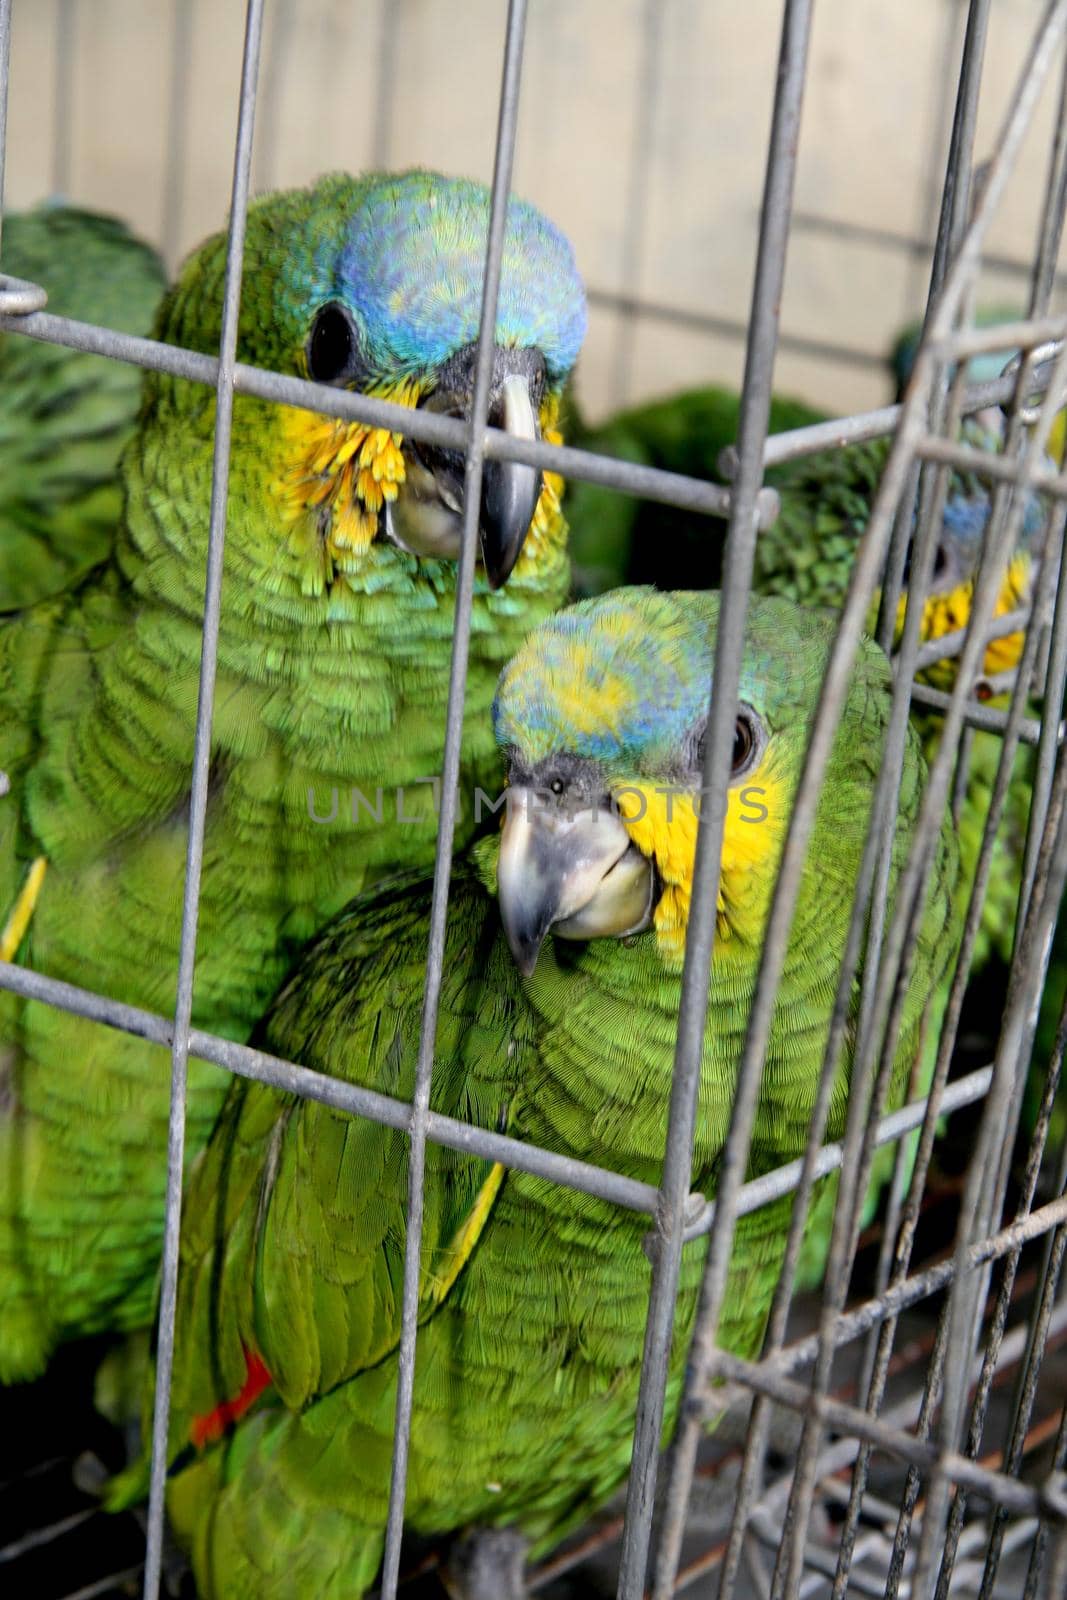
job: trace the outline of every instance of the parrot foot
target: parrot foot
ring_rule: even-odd
[[[47,859],[40,855],[32,862],[13,908],[0,935],[0,961],[12,961],[25,935],[37,904],[47,865]]]
[[[524,1577],[525,1555],[529,1541],[514,1528],[478,1528],[470,1529],[453,1543],[441,1571],[442,1580],[452,1600],[523,1600],[527,1593]]]

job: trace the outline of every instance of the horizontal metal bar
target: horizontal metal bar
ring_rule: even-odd
[[[716,1349],[713,1364],[716,1375],[755,1391],[803,1415],[815,1413],[822,1426],[844,1431],[910,1464],[928,1468],[938,1468],[954,1482],[996,1505],[1018,1514],[1059,1518],[1060,1511],[1054,1495],[1047,1499],[1041,1488],[1023,1483],[951,1451],[941,1452],[938,1447],[847,1403],[812,1390],[764,1366]]]
[[[854,1462],[862,1444],[858,1438],[845,1436],[833,1440],[819,1453],[816,1478],[821,1482],[826,1483]],[[998,1372],[1003,1372],[1017,1365],[1025,1355],[1029,1339],[1029,1329],[1026,1323],[1020,1323],[1011,1329],[1002,1342],[998,1362]],[[913,1425],[921,1402],[921,1392],[912,1391],[882,1412],[882,1421],[907,1430]],[[770,1511],[780,1510],[788,1498],[791,1488],[792,1470],[788,1469],[764,1490],[757,1503],[757,1507]],[[1067,1301],[1058,1307],[1052,1319],[1052,1336],[1059,1337],[1067,1326]],[[982,1358],[976,1355],[972,1368],[973,1378],[977,1380]]]
[[[981,450],[932,435],[924,435],[916,442],[916,453],[921,457],[1003,482],[1013,483],[1061,498],[1067,497],[1067,475],[1045,467],[1032,471],[1026,469],[1024,463],[1007,456]]]
[[[868,1332],[871,1328],[922,1300],[940,1292],[952,1282],[956,1270],[954,1257],[948,1257],[921,1272],[900,1281],[850,1311],[841,1313],[835,1322],[833,1344],[835,1350]],[[986,1265],[1049,1233],[1067,1221],[1067,1197],[1062,1196],[971,1246],[968,1257],[969,1268]],[[818,1355],[818,1334],[810,1334],[782,1349],[763,1363],[783,1372],[793,1372],[810,1363]]]
[[[637,1180],[432,1112],[428,1121],[428,1136],[436,1143],[540,1176],[649,1216],[656,1210],[658,1190]],[[322,1074],[254,1049],[194,1028],[190,1030],[189,1054],[246,1078],[365,1117],[371,1121],[407,1132],[411,1116],[411,1104]],[[0,962],[0,987],[170,1048],[173,1030],[169,1019],[15,965]]]
[[[747,1214],[786,1195],[798,1187],[803,1164],[803,1159],[797,1159],[744,1184],[739,1193],[738,1215]],[[874,1140],[876,1146],[886,1144],[922,1125],[928,1101],[924,1098],[912,1102],[880,1118]],[[941,1112],[947,1114],[982,1099],[988,1090],[992,1073],[991,1067],[984,1067],[951,1084],[942,1098]],[[814,1174],[817,1179],[841,1167],[843,1153],[843,1141],[823,1146],[815,1162]],[[713,1199],[685,1229],[686,1242],[710,1231],[715,1221],[716,1203]]]
[[[731,491],[722,485],[578,449],[516,438],[505,431],[490,428],[485,431],[485,458],[515,460],[578,480],[596,483],[661,503],[721,518],[729,517]],[[237,362],[234,385],[238,392],[401,433],[423,442],[463,451],[467,437],[466,422],[346,390],[336,390],[298,378]],[[214,386],[217,381],[217,357],[38,311],[0,314],[0,329]],[[764,469],[830,449],[889,435],[899,419],[900,407],[895,405],[769,436],[764,449]],[[931,459],[942,459],[998,478],[1018,479],[1018,469],[1005,458],[928,439]],[[963,413],[1010,401],[1015,389],[1011,375],[966,390]],[[757,499],[758,527],[768,528],[777,518],[780,502],[775,490],[764,486]],[[1031,476],[1034,486],[1067,496],[1067,478],[1042,471]],[[734,445],[719,453],[719,471],[730,478],[737,458]],[[1052,373],[1050,362],[1036,373],[1033,388],[1036,394]],[[24,298],[40,287],[10,279]],[[935,455],[937,448],[960,455]]]
[[[42,310],[47,303],[47,294],[44,288],[34,283],[8,274],[0,273],[0,312],[21,317]]]
[[[943,661],[953,659],[962,653],[969,630],[965,627],[929,640],[918,649],[913,669],[917,673]],[[983,632],[983,637],[987,642],[1006,637],[1029,626],[1031,613],[1028,605],[993,618]]]
[[[963,709],[963,723],[977,729],[1002,735],[1007,727],[1010,713],[1002,709],[968,700]],[[912,704],[943,712],[949,710],[951,695],[925,684],[913,683],[911,691]],[[1036,719],[1023,718],[1018,727],[1020,742],[1037,746],[1041,735],[1041,724]],[[1062,742],[1065,729],[1061,722],[1058,737]]]
[[[722,485],[568,447],[520,439],[501,430],[486,428],[484,436],[485,458],[515,460],[578,480],[604,484],[654,501],[725,519],[729,514],[732,492]],[[415,409],[347,390],[334,389],[289,375],[279,374],[237,362],[233,383],[236,391],[349,421],[359,421],[463,453],[468,439],[468,425],[463,419],[446,417],[423,408]],[[38,311],[24,316],[0,315],[0,329],[214,386],[217,381],[217,357]],[[779,501],[775,490],[764,488],[757,497],[757,527],[766,528],[778,517]]]
[[[976,355],[1004,350],[1014,353],[1022,349],[1032,349],[1041,344],[1067,336],[1067,316],[1053,316],[1017,319],[985,326],[963,327],[953,331],[949,336],[932,347],[936,358],[947,362]]]
[[[765,469],[828,450],[868,441],[891,434],[897,426],[902,408],[898,403],[873,410],[777,433],[768,437],[764,453]],[[1008,405],[1015,392],[1015,376],[1010,374],[965,388],[961,402],[961,414],[966,415],[995,406]],[[1032,393],[1043,392],[1051,378],[1052,362],[1046,362],[1036,369],[1032,385]],[[732,476],[733,446],[729,446],[719,454],[719,470],[726,477]],[[939,349],[945,348],[951,341],[940,341]]]
[[[653,1187],[613,1172],[431,1111],[427,1135],[435,1143],[549,1179],[634,1211],[654,1215],[659,1192]],[[410,1122],[410,1103],[323,1074],[250,1047],[194,1028],[190,1032],[190,1055],[239,1075],[406,1132]],[[170,1048],[174,1026],[166,1017],[38,973],[32,969],[0,961],[0,988]],[[802,1165],[798,1160],[748,1182],[739,1191],[738,1214],[749,1213],[795,1189]],[[920,1126],[927,1102],[919,1099],[880,1119],[875,1142],[887,1143]],[[941,1108],[947,1114],[982,1098],[988,1087],[991,1068],[982,1068],[949,1086]],[[685,1238],[687,1242],[711,1230],[716,1207],[695,1190],[689,1197]],[[842,1145],[825,1145],[816,1170],[821,1175],[840,1167]]]

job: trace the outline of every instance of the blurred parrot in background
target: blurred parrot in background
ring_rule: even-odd
[[[122,504],[117,460],[133,431],[141,393],[141,370],[133,365],[0,331],[0,614],[17,611],[70,587],[110,553]],[[160,257],[115,218],[65,205],[45,204],[28,213],[5,215],[0,236],[0,272],[41,285],[48,293],[48,312],[135,335],[147,335],[167,281]]]
[[[478,844],[453,874],[431,1103],[435,1110],[657,1185],[665,1143],[719,595],[641,589],[585,600],[542,624],[503,672],[493,718],[510,769],[503,833]],[[408,1150],[406,1134],[252,1082],[236,1081],[186,1194],[171,1423],[169,1513],[192,1558],[201,1600],[276,1600],[298,1593],[357,1600],[373,1581],[383,1548],[396,1396]],[[642,1244],[648,1217],[431,1142],[427,1150],[420,1320],[406,1508],[410,1528],[433,1535],[473,1525],[517,1529],[538,1555],[612,1495],[628,1470],[650,1275]],[[744,648],[693,1166],[693,1186],[713,1194],[776,873],[836,621],[779,599],[752,599]],[[749,1168],[754,1176],[799,1155],[805,1144],[889,711],[891,676],[883,653],[862,642],[815,821],[769,1040]],[[358,898],[306,952],[257,1034],[265,1050],[404,1100],[412,1096],[422,1003],[431,884],[411,873]],[[782,1260],[792,1196],[739,1220],[718,1340],[746,1357],[758,1351]],[[892,1097],[899,1101],[916,1052],[924,1010],[956,947],[955,842],[947,823],[938,840],[896,1058]],[[674,1422],[707,1242],[706,1235],[684,1249],[665,1425]],[[909,735],[893,843],[893,891],[912,836],[926,770],[917,737]],[[828,1134],[841,1133],[852,1063],[842,1059]],[[117,1501],[137,1486],[136,1468],[114,1487]]]
[[[360,888],[386,873],[433,861],[464,489],[464,455],[406,440],[401,435],[238,394],[236,400],[193,1013],[195,1025],[238,1039],[246,1036],[304,942]],[[11,786],[0,806],[0,957],[165,1015],[174,1009],[214,443],[214,389],[152,371],[135,439],[122,460],[125,509],[113,559],[73,592],[20,614],[0,630],[0,765]],[[5,992],[0,995],[0,1041],[6,1081],[0,1132],[0,1375],[7,1381],[40,1373],[56,1340],[96,1329],[136,1327],[149,1319],[163,1224],[169,1051]],[[256,201],[249,211],[237,356],[270,369],[462,417],[470,407],[488,228],[489,192],[480,184],[415,170],[398,176],[333,177]],[[462,758],[460,844],[473,833],[470,797],[502,774],[487,715],[500,669],[533,625],[564,601],[569,573],[558,480],[523,465],[485,463]],[[508,206],[489,419],[522,438],[554,437],[559,398],[586,331],[585,295],[568,241],[539,211],[515,199]],[[156,337],[206,353],[218,350],[227,239],[220,233],[190,257],[157,316]],[[190,1064],[188,1152],[205,1141],[229,1082],[222,1070]]]
[[[567,484],[565,499],[576,588],[580,593],[597,593],[620,583],[656,582],[659,587],[715,587],[721,579],[722,523],[701,514],[634,497],[605,486],[574,479]],[[688,476],[725,483],[717,463],[721,451],[736,442],[740,417],[740,395],[725,388],[710,387],[684,392],[619,413],[600,426],[585,426],[573,398],[568,393],[565,416],[568,443],[584,450]],[[826,415],[797,400],[775,396],[770,404],[769,433],[789,431],[827,420]],[[775,468],[765,478],[770,485],[779,482]]]
[[[888,364],[895,388],[894,398],[898,403],[902,400],[913,371],[921,340],[925,318],[918,316],[906,325],[894,339],[890,352]],[[1000,376],[1010,356],[1011,351],[992,351],[970,356],[967,361],[967,381],[969,385],[992,381]],[[982,329],[1021,320],[1026,314],[1019,306],[998,305],[977,306],[973,321],[974,327]]]

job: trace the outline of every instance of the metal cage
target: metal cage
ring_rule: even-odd
[[[180,962],[174,1016],[156,1016],[11,964],[0,965],[0,986],[168,1046],[173,1054],[169,1165],[144,1597],[160,1594],[166,1442],[178,1259],[186,1066],[189,1055],[409,1133],[409,1203],[393,1478],[381,1596],[397,1595],[414,1368],[425,1141],[468,1150],[648,1215],[651,1276],[642,1379],[626,1511],[531,1575],[534,1591],[621,1536],[617,1583],[619,1600],[692,1591],[730,1596],[1067,1594],[1067,1408],[1034,1415],[1043,1362],[1067,1334],[1061,1267],[1067,1236],[1067,1174],[1061,1165],[1053,1198],[1039,1204],[1038,1175],[1063,1046],[1063,1030],[1019,1193],[1007,1210],[1010,1140],[1067,869],[1067,774],[1058,715],[1033,719],[1027,697],[1040,668],[1046,706],[1062,707],[1067,666],[1067,589],[1057,586],[1067,475],[1048,466],[1043,445],[1067,385],[1067,317],[1050,311],[1067,198],[1067,0],[1035,7],[1033,43],[979,185],[974,135],[990,0],[970,0],[933,261],[925,334],[904,403],[770,439],[766,437],[814,0],[785,0],[745,358],[741,423],[730,489],[566,448],[518,441],[486,426],[492,340],[523,65],[526,0],[508,0],[476,389],[471,425],[252,368],[234,359],[265,0],[247,0],[221,345],[217,359],[49,315],[40,288],[0,277],[0,328],[214,385],[217,400],[214,475]],[[429,1092],[442,967],[482,464],[504,457],[729,520],[702,813],[662,1185],[657,1189],[432,1113]],[[341,1083],[190,1026],[222,571],[233,393],[237,391],[375,425],[466,452],[467,493],[444,752],[442,795],[416,1091],[412,1105]],[[829,446],[893,433],[892,448],[838,627],[781,868],[714,1199],[690,1193],[691,1153],[743,625],[758,535],[776,513],[764,468]],[[834,1062],[830,1049],[804,1159],[754,1182],[744,1181],[764,1048],[814,809],[871,596],[885,578],[879,642],[889,648],[917,501],[911,574],[930,574],[948,466],[978,469],[996,486],[972,616],[953,645],[961,666],[951,695],[914,683],[923,659],[913,606],[895,654],[893,717],[881,791],[861,871],[840,992],[845,994],[865,939],[869,957],[846,1132],[840,1145],[822,1144]],[[882,1048],[917,931],[925,869],[967,726],[998,732],[1005,752],[930,1096],[886,1115]],[[991,849],[1019,741],[1037,745],[1037,775],[1008,999],[994,1060],[949,1081],[948,1071]],[[992,330],[973,327],[973,295],[988,237],[1041,93],[1059,96],[1025,321]],[[716,1333],[736,1218],[792,1190],[800,1197],[762,1356],[746,1362],[718,1347]],[[973,698],[996,596],[1030,488],[1054,508],[1022,664],[1007,713]],[[941,710],[944,731],[893,917],[884,919],[885,809],[893,806],[911,701]],[[911,1251],[939,1119],[976,1107],[951,1250],[916,1270]],[[862,1200],[874,1148],[913,1128],[922,1130],[911,1191],[898,1184],[881,1235],[876,1294],[847,1303]],[[658,1460],[668,1356],[682,1242],[703,1230],[712,1236],[680,1421],[667,1466]],[[806,1199],[817,1176],[836,1167],[842,1172],[827,1282],[811,1331],[786,1339]],[[698,1465],[701,1424],[713,1386],[725,1382],[752,1407],[743,1444]],[[955,441],[959,416],[995,402],[1010,415],[1006,453],[982,458]],[[967,389],[961,356],[1003,347],[1023,354],[996,383]],[[12,1],[0,0],[0,174],[2,178]],[[186,10],[178,4],[173,49],[175,126],[189,69]],[[1010,1400],[1001,1399],[1004,1448],[983,1456],[983,1428],[1007,1376],[1016,1375]],[[727,1484],[718,1519],[686,1520],[711,1480]],[[899,1349],[912,1309],[928,1308],[918,1354]],[[786,1459],[769,1457],[773,1423],[796,1418]],[[833,1540],[810,1538],[814,1507],[836,1506]],[[59,71],[71,71],[73,5],[65,0]],[[181,135],[169,148],[168,194],[180,183]],[[657,312],[623,295],[612,302],[625,316]],[[57,127],[57,163],[69,162],[70,128]],[[1047,1468],[1031,1471],[1033,1448],[1052,1444]],[[1016,1588],[997,1575],[1011,1555]],[[649,55],[658,16],[647,6]],[[632,194],[647,181],[635,163]]]

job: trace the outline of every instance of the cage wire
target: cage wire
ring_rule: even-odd
[[[1067,866],[1067,774],[1060,717],[1067,671],[1067,585],[1059,584],[1067,473],[1049,464],[1044,443],[1067,390],[1067,317],[1050,310],[1067,201],[1067,0],[1046,4],[989,160],[979,172],[974,137],[991,0],[969,0],[962,37],[946,26],[944,50],[958,84],[937,221],[925,330],[903,403],[767,438],[789,231],[823,225],[792,206],[814,0],[785,0],[746,349],[739,432],[727,487],[569,448],[517,440],[486,425],[506,199],[514,160],[527,4],[508,2],[474,401],[468,423],[249,367],[236,360],[236,334],[266,0],[247,0],[221,340],[218,358],[50,315],[43,287],[0,276],[0,328],[173,374],[216,389],[215,456],[179,972],[174,1017],[157,1015],[4,962],[0,987],[170,1047],[172,1076],[165,1231],[143,1596],[156,1600],[163,1568],[165,1459],[180,1224],[186,1063],[191,1056],[409,1134],[408,1219],[392,1483],[380,1595],[390,1600],[403,1585],[401,1541],[415,1361],[419,1253],[426,1140],[497,1161],[649,1216],[649,1306],[627,1502],[530,1574],[531,1593],[573,1571],[595,1572],[624,1600],[692,1592],[731,1597],[1067,1595],[1067,1305],[1060,1279],[1067,1234],[1067,1164],[1041,1189],[1042,1161],[1067,1029],[1062,1020],[1022,1178],[1010,1185],[1011,1148]],[[722,601],[667,1142],[660,1188],[437,1114],[429,1104],[454,829],[481,473],[495,459],[514,460],[727,521]],[[464,452],[466,489],[423,1011],[414,1099],[408,1104],[195,1029],[191,1019],[224,546],[232,403],[236,391],[371,425]],[[847,443],[892,434],[892,445],[840,618],[779,874],[714,1198],[690,1193],[690,1170],[741,648],[758,536],[778,512],[766,468]],[[804,1158],[745,1182],[761,1069],[807,842],[864,622],[881,587],[878,638],[895,663],[890,730],[840,975],[837,1009]],[[929,1095],[886,1111],[893,1048],[937,828],[966,763],[968,729],[1000,734],[1002,756]],[[950,1079],[967,975],[1014,756],[1021,743],[1037,752],[1014,953],[995,1057]],[[994,329],[973,326],[974,296],[988,236],[1042,93],[1058,100],[1025,318]],[[974,470],[992,485],[992,508],[968,626],[933,646],[919,642],[919,603],[929,586],[950,467]],[[715,1343],[737,1218],[793,1191],[798,1197],[762,1355],[745,1361]],[[944,727],[891,918],[886,915],[891,830],[911,705],[937,709]],[[710,1244],[678,1427],[665,1465],[658,1454],[682,1243],[704,1233]],[[841,1173],[826,1285],[807,1329],[797,1330],[792,1285],[813,1182],[834,1169]],[[181,233],[190,54],[189,7],[174,6],[164,242],[171,257]],[[624,278],[636,283],[659,37],[657,5],[644,8],[644,126],[634,125]],[[1032,490],[1048,508],[1046,543],[1029,608],[994,620],[993,607]],[[910,1185],[900,1155],[886,1213],[874,1235],[860,1237],[860,1210],[875,1149],[916,1129],[920,1140]],[[866,954],[846,1132],[837,1144],[823,1141],[848,992]],[[930,1165],[939,1123],[970,1110],[973,1150],[947,1200]],[[275,103],[296,11],[280,0],[264,76],[264,173],[272,177]],[[621,316],[614,374],[620,399],[630,383],[634,318],[680,315],[626,290],[605,298]],[[960,418],[994,403],[1007,411],[1007,447],[995,456],[956,442]],[[374,126],[374,160],[388,159],[395,40],[382,22]],[[1026,648],[1010,685],[982,682],[986,642],[1026,624]],[[57,95],[54,182],[65,188],[72,162],[69,96]],[[0,202],[2,185],[12,3],[0,0]],[[65,0],[58,29],[57,78],[70,84],[79,8]],[[931,1261],[913,1260],[926,1218],[947,1204],[946,1248]],[[745,1423],[731,1438],[704,1440],[703,1421],[732,1395]],[[1001,349],[1007,366],[997,381],[968,385],[967,357]],[[950,694],[915,681],[930,660],[956,656],[959,669]],[[858,1251],[873,1259],[873,1293],[848,1301]],[[910,544],[909,604],[899,642],[894,629]],[[1007,711],[985,703],[989,690],[1009,688]],[[925,265],[926,245],[903,243]]]

